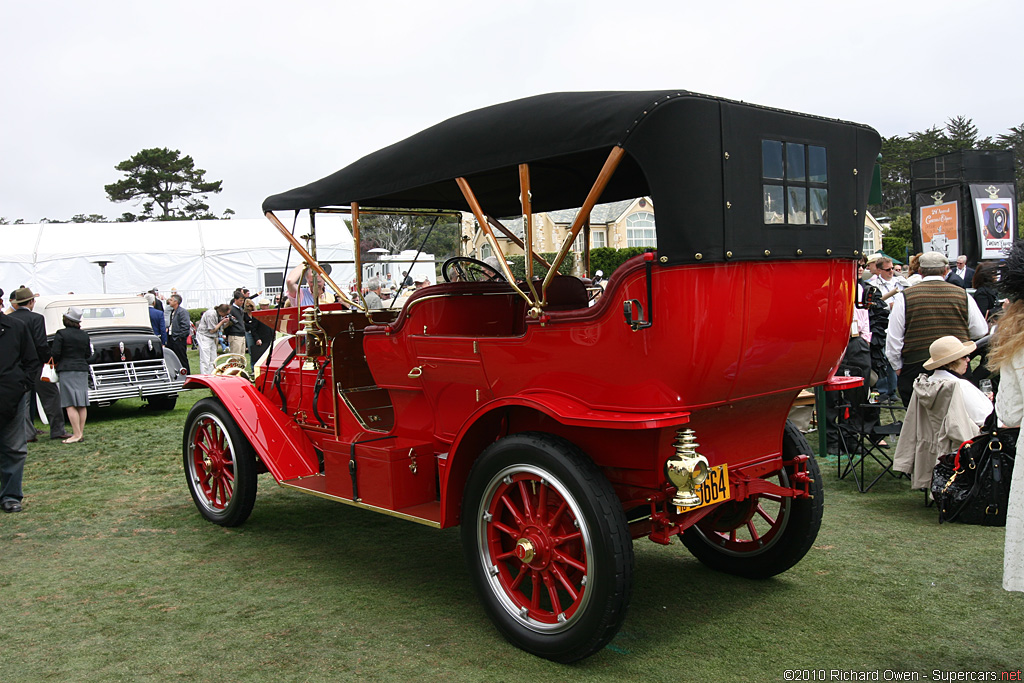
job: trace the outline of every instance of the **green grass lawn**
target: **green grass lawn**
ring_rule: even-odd
[[[636,578],[630,612],[620,633],[603,652],[572,666],[558,665],[527,654],[507,644],[491,626],[470,587],[456,529],[440,531],[279,488],[264,474],[253,515],[243,527],[228,530],[203,521],[190,500],[181,467],[182,426],[189,406],[208,392],[185,393],[172,413],[151,413],[132,400],[90,412],[83,445],[46,441],[30,445],[23,514],[0,515],[0,676],[7,681],[181,680],[185,681],[286,680],[501,680],[782,681],[787,669],[934,671],[1017,671],[1024,661],[1024,595],[1001,590],[1003,529],[937,524],[935,511],[903,481],[886,478],[867,494],[858,494],[851,479],[837,480],[834,459],[821,461],[827,498],[823,526],[813,550],[794,569],[769,581],[750,581],[714,573],[695,561],[678,542],[665,548],[644,540],[636,542]]]

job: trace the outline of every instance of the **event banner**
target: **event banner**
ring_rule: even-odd
[[[923,252],[936,251],[941,253],[951,261],[955,260],[959,254],[958,228],[960,223],[959,206],[959,193],[956,187],[942,188],[930,194],[918,193],[919,219]]]
[[[1012,244],[1016,222],[1015,212],[1015,187],[1011,184],[971,184],[970,190],[974,208],[982,259],[1001,258],[1005,249]]]

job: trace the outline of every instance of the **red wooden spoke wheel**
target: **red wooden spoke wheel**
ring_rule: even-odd
[[[732,502],[721,505],[697,524],[702,534],[723,552],[734,554],[757,553],[768,549],[781,538],[790,517],[792,498],[763,493],[738,502]],[[784,487],[789,487],[789,478],[783,470],[765,479]]]
[[[213,398],[197,401],[187,418],[183,448],[184,467],[190,491],[200,513],[210,521],[226,526],[241,524],[250,514],[255,500],[256,486],[255,456],[250,445],[221,404]]]
[[[591,460],[570,443],[548,434],[522,433],[507,437],[489,446],[473,466],[465,491],[462,531],[463,545],[472,576],[492,621],[512,643],[534,654],[563,662],[579,660],[600,649],[614,636],[624,619],[630,593],[633,558],[631,540],[622,508],[610,485]]]
[[[810,448],[803,436],[795,427],[787,423],[783,439],[783,460],[791,460],[801,453],[810,456],[807,464],[812,498],[804,499],[762,493],[743,500],[723,503],[681,536],[684,545],[702,562],[718,570],[750,578],[767,578],[790,568],[803,557],[813,544],[820,527],[823,508],[823,489],[819,470]],[[789,487],[792,465],[764,478],[783,487]]]
[[[204,500],[212,510],[224,510],[233,493],[235,476],[232,445],[224,427],[217,418],[211,415],[203,415],[196,423],[192,438],[192,451],[191,470],[195,473],[197,485]]]
[[[580,514],[575,502],[560,483],[545,479],[545,472],[529,466],[512,466],[495,475],[483,497],[489,503],[480,528],[480,544],[492,569],[490,579],[497,594],[502,597],[506,608],[537,630],[559,631],[569,627],[589,598],[587,590],[587,568],[592,564],[590,530],[585,521],[581,523]]]

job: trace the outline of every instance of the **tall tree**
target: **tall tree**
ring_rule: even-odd
[[[912,132],[905,136],[896,135],[882,140],[882,203],[873,207],[875,214],[891,216],[909,212],[910,202],[910,166],[913,161],[949,153],[962,149],[975,149],[990,148],[995,144],[991,138],[979,138],[977,129],[972,119],[962,116],[948,118],[945,127],[932,126],[922,131]]]
[[[972,119],[962,116],[948,118],[945,129],[945,137],[951,150],[966,149],[976,149],[979,145],[978,130]]]
[[[360,250],[365,253],[373,248],[386,248],[390,254],[397,254],[406,249],[418,249],[422,246],[424,252],[433,254],[438,262],[458,254],[459,242],[459,219],[439,218],[427,238],[427,232],[435,219],[427,216],[388,215],[365,215],[360,217]]]
[[[209,212],[208,195],[221,192],[222,181],[205,181],[205,169],[196,169],[191,156],[181,156],[180,151],[166,148],[153,148],[143,150],[114,167],[125,174],[126,178],[104,186],[109,199],[114,202],[142,201],[142,213],[138,216],[128,213],[123,214],[121,220],[151,220],[212,219],[218,218]],[[157,206],[161,212],[154,217],[154,210]]]
[[[995,143],[1000,147],[1013,151],[1015,162],[1017,186],[1019,192],[1024,193],[1024,122],[1019,126],[1011,127],[1007,133],[997,136]]]

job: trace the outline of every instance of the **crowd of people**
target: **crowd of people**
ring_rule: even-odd
[[[1016,243],[1001,262],[983,262],[971,269],[962,255],[953,264],[938,251],[912,255],[906,271],[886,255],[878,254],[861,259],[851,337],[840,365],[840,373],[869,378],[863,388],[846,391],[844,396],[830,395],[827,425],[829,453],[839,453],[843,447],[837,423],[844,420],[882,446],[888,446],[874,428],[879,422],[879,406],[903,406],[907,411],[893,461],[893,469],[911,476],[911,488],[928,490],[937,456],[976,436],[985,424],[1019,426],[1024,415],[1024,243]],[[1013,476],[1007,515],[1004,589],[1024,592],[1024,468],[1017,467]],[[978,354],[981,361],[972,369],[971,359]]]

